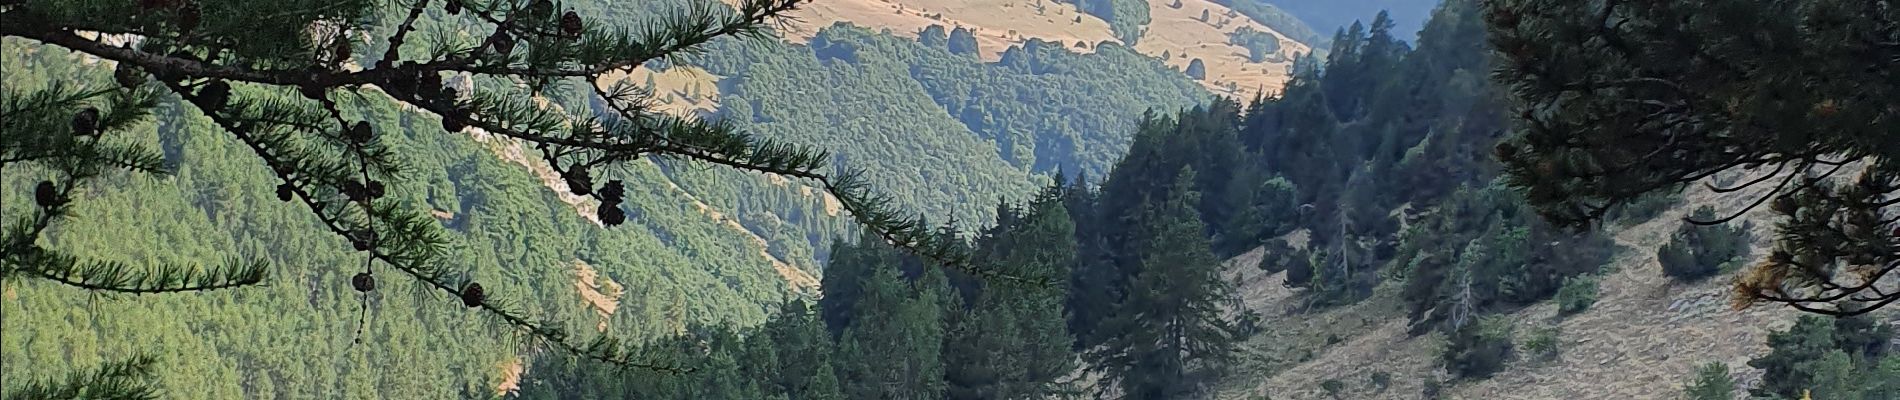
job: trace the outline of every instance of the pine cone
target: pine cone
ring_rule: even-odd
[[[364,144],[373,139],[373,133],[369,124],[365,121],[357,121],[347,133],[347,139],[358,144]]]
[[[597,216],[603,225],[610,226],[616,226],[625,222],[625,213],[619,206],[618,202],[604,203],[597,209]]]
[[[42,208],[50,208],[59,204],[59,194],[53,182],[49,181],[42,181],[35,187],[35,196],[36,204]]]
[[[134,89],[143,85],[145,80],[144,74],[128,63],[119,63],[114,72],[114,77],[116,82],[123,87],[129,89]]]
[[[455,119],[447,116],[444,116],[441,120],[441,125],[443,130],[450,133],[456,133],[461,131],[467,127]]]
[[[348,60],[353,54],[353,48],[350,40],[346,37],[339,37],[333,45],[332,54],[335,63],[340,65]]]
[[[98,133],[99,128],[98,125],[101,117],[98,109],[89,106],[79,111],[72,119],[71,124],[72,134],[76,136],[89,136]]]
[[[561,25],[562,32],[571,37],[579,37],[583,30],[583,22],[576,12],[570,10],[564,13],[561,20]]]
[[[230,85],[222,80],[212,80],[198,91],[198,96],[207,108],[203,110],[207,113],[212,113],[221,109],[228,101],[231,89]]]
[[[495,51],[500,55],[506,56],[511,53],[515,45],[515,39],[505,31],[497,31],[491,39]]]
[[[622,180],[610,180],[607,184],[603,185],[599,191],[599,196],[605,201],[617,203],[621,202],[624,198],[624,186]]]
[[[371,248],[372,244],[375,240],[376,236],[376,232],[366,229],[361,229],[354,231],[351,235],[352,245],[355,250],[360,251],[367,251]]]
[[[586,166],[578,164],[574,164],[567,172],[564,176],[571,192],[577,195],[584,196],[590,195],[592,190],[591,176]]]
[[[294,187],[288,183],[278,185],[277,190],[277,196],[280,201],[288,202],[291,201],[294,195]]]
[[[465,306],[473,308],[481,306],[485,299],[485,295],[483,287],[478,283],[470,282],[462,289],[461,298]]]
[[[350,201],[359,203],[367,201],[370,197],[368,188],[360,182],[352,181],[344,181],[340,190]]]
[[[359,272],[352,277],[351,282],[354,289],[359,292],[369,292],[375,290],[375,281],[372,275],[367,272]]]

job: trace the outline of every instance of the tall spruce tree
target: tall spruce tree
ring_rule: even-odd
[[[1195,205],[1200,194],[1194,190],[1195,172],[1184,166],[1167,189],[1167,194],[1145,204],[1137,221],[1139,269],[1131,276],[1128,296],[1098,333],[1106,337],[1102,345],[1087,354],[1093,369],[1104,374],[1104,381],[1127,399],[1172,399],[1203,392],[1224,368],[1235,342],[1232,324],[1221,316],[1221,304],[1231,299],[1232,284],[1222,278],[1220,261],[1213,255]]]
[[[1076,368],[1063,311],[1066,290],[1052,290],[985,290],[978,292],[974,305],[966,311],[962,311],[951,325],[945,350],[950,399],[998,399],[1043,398],[1068,391],[1056,382]],[[1058,277],[1066,278],[1077,257],[1075,227],[1065,204],[1065,188],[1059,183],[1044,189],[1024,210],[1009,209],[999,214],[997,226],[978,240],[977,255],[1017,276]]]
[[[474,282],[461,267],[447,264],[443,227],[419,205],[389,194],[414,189],[403,180],[402,149],[386,146],[379,138],[400,132],[377,132],[368,121],[376,104],[398,103],[440,123],[442,136],[477,131],[528,142],[574,193],[602,201],[597,219],[609,226],[625,222],[622,182],[594,179],[645,157],[713,165],[806,180],[837,197],[845,210],[879,239],[974,275],[1005,278],[970,266],[968,257],[919,219],[888,209],[888,197],[872,191],[858,173],[833,162],[824,150],[746,134],[730,124],[678,117],[658,111],[650,93],[632,82],[603,79],[603,75],[673,58],[721,37],[763,37],[780,17],[804,4],[806,0],[745,0],[731,6],[708,2],[686,11],[628,25],[587,19],[551,0],[408,0],[396,2],[304,0],[262,2],[235,0],[126,1],[120,0],[26,0],[0,2],[0,36],[93,56],[116,65],[113,81],[29,82],[7,79],[0,107],[0,168],[25,168],[38,178],[29,212],[9,217],[0,236],[0,279],[35,278],[97,292],[147,294],[227,289],[264,283],[269,267],[256,260],[232,260],[220,265],[131,265],[87,259],[46,247],[42,238],[69,213],[77,190],[100,177],[124,171],[165,175],[165,157],[124,133],[163,104],[177,104],[249,147],[259,163],[281,181],[275,197],[310,210],[309,218],[362,254],[362,264],[337,266],[358,292],[375,292],[379,277],[405,276],[451,303],[475,309],[534,344],[615,366],[678,371],[677,354],[649,351],[608,336],[582,337],[534,316],[498,282]],[[564,111],[538,97],[555,89],[577,86],[595,108]],[[121,382],[152,363],[128,362],[101,371],[92,382]],[[136,395],[141,386],[114,384],[86,390],[125,389],[108,393]]]
[[[1495,79],[1511,88],[1520,130],[1495,149],[1513,181],[1546,218],[1573,226],[1591,223],[1611,209],[1652,192],[1674,191],[1724,171],[1749,174],[1739,185],[1710,188],[1725,194],[1755,187],[1747,206],[1695,224],[1727,222],[1764,203],[1781,219],[1775,251],[1735,280],[1738,307],[1764,301],[1786,304],[1803,311],[1835,315],[1859,315],[1899,301],[1900,255],[1891,250],[1900,227],[1890,218],[1900,184],[1894,133],[1900,130],[1900,108],[1891,100],[1900,95],[1900,8],[1888,1],[1789,0],[1785,1],[1717,0],[1616,1],[1506,0],[1483,3],[1493,47],[1501,57]],[[1843,170],[1860,172],[1852,182],[1828,178]]]
[[[873,270],[862,282],[863,294],[854,308],[854,323],[843,331],[835,364],[845,397],[856,399],[935,399],[941,397],[945,389],[942,355],[945,303],[951,294],[940,269],[925,270],[922,279],[907,280],[894,265]]]

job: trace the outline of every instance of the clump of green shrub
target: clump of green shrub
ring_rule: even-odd
[[[1553,326],[1535,329],[1525,341],[1524,347],[1527,354],[1532,360],[1547,361],[1557,359],[1560,353],[1558,338],[1561,332],[1560,328]]]
[[[1581,276],[1566,278],[1555,296],[1560,315],[1572,315],[1586,310],[1597,301],[1599,288],[1597,277],[1585,275]]]
[[[1321,387],[1330,397],[1336,398],[1340,398],[1345,388],[1344,382],[1334,379],[1330,379],[1322,382]]]
[[[1749,223],[1744,223],[1739,226],[1728,224],[1701,226],[1685,221],[1672,235],[1670,241],[1657,249],[1658,261],[1666,275],[1678,280],[1688,282],[1699,281],[1723,272],[1725,265],[1731,265],[1749,251]],[[1718,219],[1712,207],[1704,206],[1694,211],[1691,216],[1692,220],[1708,221]]]
[[[1498,316],[1490,316],[1454,329],[1448,345],[1441,356],[1447,370],[1460,377],[1469,378],[1486,378],[1503,369],[1504,365],[1514,354],[1513,333],[1514,329],[1510,321]]]

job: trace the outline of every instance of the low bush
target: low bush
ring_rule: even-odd
[[[1497,316],[1483,318],[1476,323],[1467,324],[1453,331],[1450,340],[1441,357],[1447,370],[1457,376],[1467,378],[1486,378],[1503,369],[1504,365],[1514,354],[1513,327],[1508,320]]]
[[[1558,305],[1560,315],[1572,315],[1586,310],[1597,301],[1599,288],[1597,278],[1586,275],[1566,278],[1557,293],[1555,299]]]
[[[1749,224],[1743,223],[1740,227],[1728,224],[1709,226],[1700,226],[1685,221],[1671,237],[1669,242],[1658,248],[1657,257],[1665,275],[1681,281],[1690,282],[1702,280],[1722,272],[1725,266],[1746,255],[1749,249]],[[1705,206],[1695,210],[1691,218],[1697,220],[1715,220],[1716,216],[1713,208]]]
[[[1540,361],[1548,361],[1557,359],[1560,354],[1560,346],[1558,340],[1560,329],[1554,326],[1541,328],[1534,330],[1525,341],[1524,346],[1526,354],[1533,360]]]

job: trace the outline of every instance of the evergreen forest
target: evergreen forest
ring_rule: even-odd
[[[1186,67],[1148,49],[1173,36],[1151,34],[1178,0],[1056,0],[1105,25],[1115,40],[1076,44],[1025,35],[997,51],[971,21],[905,19],[909,0],[0,0],[0,399],[1168,399],[1683,398],[1900,400],[1900,176],[1887,156],[1900,86],[1900,8],[1886,1],[1200,0],[1272,30],[1219,28],[1207,41],[1242,49],[1234,55],[1196,54]],[[1284,84],[1247,99],[1210,92],[1201,82],[1215,56],[1286,68]],[[800,32],[785,19],[798,10],[870,7],[891,20],[853,15],[844,21]],[[1043,13],[1043,0],[951,0],[941,8],[1006,4]]]

